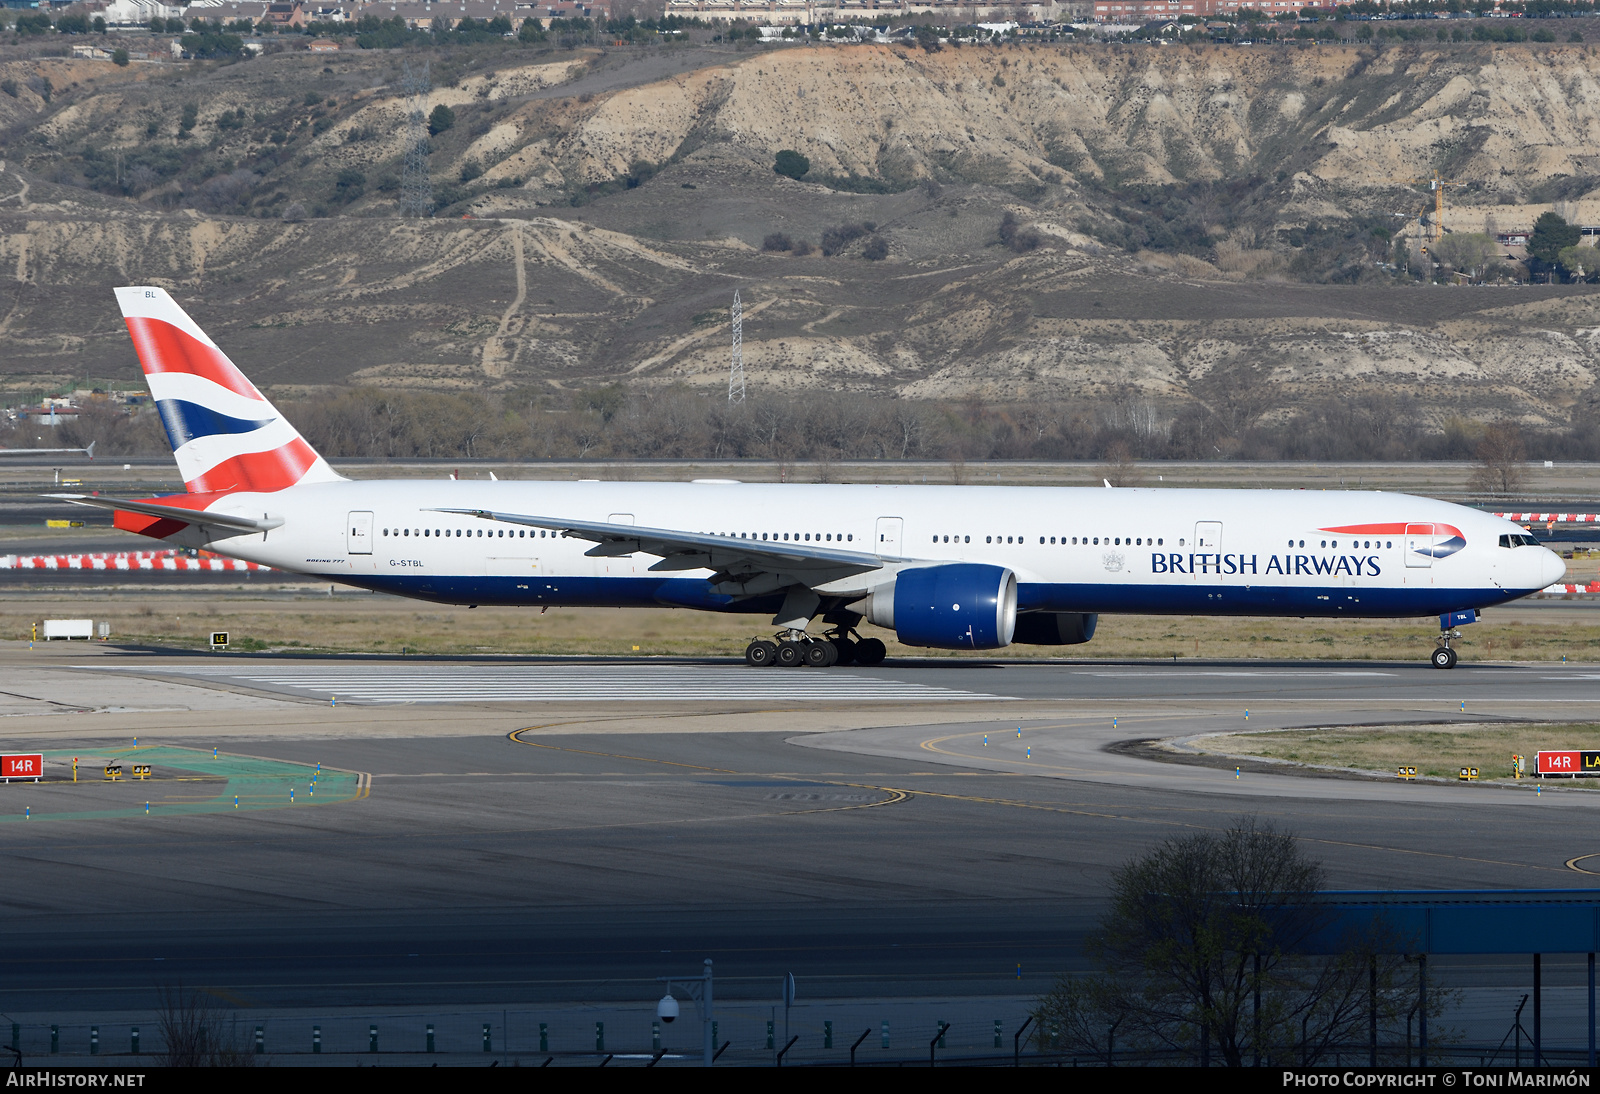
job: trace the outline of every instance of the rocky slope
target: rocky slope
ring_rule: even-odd
[[[904,396],[1003,400],[1143,396],[1167,407],[1195,399],[1245,417],[1281,414],[1312,396],[1369,389],[1416,396],[1424,429],[1455,415],[1563,423],[1600,377],[1600,301],[1589,287],[1397,287],[1377,265],[1426,196],[1403,181],[1439,170],[1456,183],[1446,224],[1459,230],[1523,226],[1557,203],[1571,219],[1600,224],[1600,62],[1589,47],[1461,46],[1433,48],[969,48],[933,54],[874,46],[705,55],[703,66],[612,56],[501,54],[475,67],[457,59],[431,100],[457,110],[457,127],[436,137],[431,169],[448,209],[428,222],[393,217],[404,107],[392,92],[397,56],[280,57],[179,73],[50,59],[1,59],[5,170],[0,183],[0,329],[8,338],[0,378],[13,389],[133,374],[108,287],[137,280],[169,285],[260,382],[292,387],[361,382],[431,388],[578,388],[613,381],[715,388],[726,382],[727,303],[741,289],[750,384],[783,390],[825,387]],[[817,242],[829,226],[861,222],[889,243],[886,261],[865,261],[859,241],[830,258],[758,251],[769,232]],[[999,244],[997,226],[1008,211],[1046,243],[1021,255]],[[803,182],[773,175],[772,154],[788,146],[812,159]]]

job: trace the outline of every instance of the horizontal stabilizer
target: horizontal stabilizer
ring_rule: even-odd
[[[175,520],[188,524],[223,529],[240,533],[263,533],[283,525],[284,519],[265,515],[258,519],[235,514],[225,514],[148,502],[108,498],[76,494],[48,494],[42,496],[88,506],[137,513],[144,515]]]

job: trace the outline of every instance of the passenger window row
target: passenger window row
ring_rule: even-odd
[[[804,541],[827,542],[853,542],[853,534],[823,533],[760,533],[750,532],[748,533],[722,533],[730,538],[735,538],[765,541]]]
[[[462,529],[398,529],[382,528],[382,536],[410,537],[461,538],[464,534]],[[465,532],[467,538],[482,538],[486,535],[490,538],[554,538],[554,533],[541,530],[537,532],[522,530],[509,531],[505,529],[477,529],[474,537],[472,529]]]
[[[1365,540],[1350,540],[1349,549],[1364,548],[1393,548],[1393,541]],[[1326,549],[1337,549],[1339,545],[1339,540],[1320,540],[1320,547]],[[1288,542],[1288,547],[1292,549],[1296,548],[1297,542],[1291,538]],[[1306,540],[1298,540],[1298,548],[1306,548]]]
[[[1164,545],[1164,538],[1140,537],[1120,537],[1071,537],[1070,545],[1083,545],[1101,545],[1102,539],[1106,545]],[[985,536],[984,543],[1023,544],[1026,540],[1025,536]],[[931,541],[936,544],[947,543],[971,543],[971,536],[934,535]],[[1041,545],[1058,545],[1058,536],[1040,536],[1037,541]],[[1069,545],[1069,538],[1062,535],[1059,539],[1059,545]]]

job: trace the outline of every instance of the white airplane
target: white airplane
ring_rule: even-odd
[[[745,484],[724,479],[676,483],[348,480],[334,471],[163,289],[132,286],[115,291],[189,492],[127,501],[67,493],[48,496],[114,509],[117,528],[347,585],[447,604],[554,606],[662,606],[772,616],[775,638],[754,640],[744,654],[751,665],[876,664],[885,645],[856,631],[863,620],[894,631],[902,644],[937,649],[990,650],[1017,643],[1057,646],[1088,642],[1101,613],[1357,618],[1440,617],[1435,667],[1454,668],[1456,626],[1474,621],[1478,610],[1537,592],[1562,578],[1565,564],[1516,524],[1473,509],[1415,496],[1372,492]]]

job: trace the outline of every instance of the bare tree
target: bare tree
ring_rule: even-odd
[[[181,986],[161,988],[158,1023],[163,1044],[162,1065],[168,1067],[243,1067],[256,1065],[259,1058],[247,1049],[240,1034],[236,1017],[228,1015],[205,994]]]
[[[1041,1043],[1108,1062],[1137,1055],[1184,1061],[1215,1054],[1228,1066],[1245,1066],[1261,1055],[1263,1062],[1315,1064],[1362,1037],[1370,1003],[1369,977],[1377,970],[1380,1019],[1392,1030],[1412,998],[1413,970],[1404,957],[1405,941],[1383,928],[1345,940],[1339,954],[1317,958],[1300,952],[1329,922],[1313,897],[1325,883],[1321,865],[1303,855],[1294,836],[1245,817],[1223,832],[1175,837],[1116,871],[1111,904],[1090,944],[1103,971],[1064,979],[1037,1006]],[[1448,1002],[1430,991],[1429,1015],[1439,1012]]]
[[[1475,492],[1510,496],[1520,491],[1526,480],[1526,446],[1520,428],[1512,423],[1502,423],[1487,427],[1476,449],[1478,464],[1469,482],[1469,488]]]
[[[1143,480],[1143,476],[1135,463],[1130,446],[1125,441],[1117,440],[1107,446],[1104,462],[1097,467],[1096,474],[1114,487],[1129,487],[1139,485]]]

